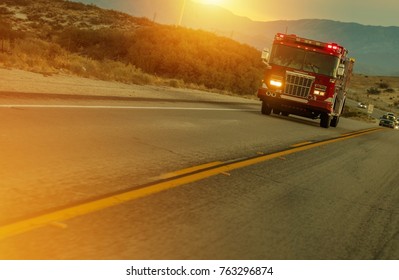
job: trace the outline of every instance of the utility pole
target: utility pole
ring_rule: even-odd
[[[178,26],[180,26],[183,18],[185,8],[186,2],[186,0],[183,0],[183,4],[181,10],[180,16],[178,24]]]

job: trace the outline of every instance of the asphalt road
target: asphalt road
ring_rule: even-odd
[[[229,97],[217,98],[208,95],[205,99],[175,98],[158,99],[144,98],[101,98],[36,96],[22,95],[17,98],[4,95],[0,105],[0,117],[2,128],[0,135],[0,259],[399,259],[399,199],[397,166],[399,135],[397,131],[388,129],[373,130],[377,125],[342,119],[338,128],[321,129],[317,121],[298,118],[260,115],[260,102]],[[357,131],[366,131],[360,134],[350,134]]]

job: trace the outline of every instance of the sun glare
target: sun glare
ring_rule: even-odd
[[[195,1],[197,2],[209,5],[220,5],[222,4],[224,0],[199,0]]]

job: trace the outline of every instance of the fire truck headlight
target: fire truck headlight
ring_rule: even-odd
[[[314,95],[323,96],[325,96],[325,92],[317,89],[314,91]]]
[[[270,85],[273,86],[278,87],[282,87],[282,81],[278,79],[273,79],[273,77],[270,81]]]
[[[327,88],[326,86],[320,84],[316,84],[315,86],[314,95],[321,96],[325,96]]]

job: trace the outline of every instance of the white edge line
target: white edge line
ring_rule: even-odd
[[[27,108],[50,109],[105,109],[119,109],[154,110],[192,110],[205,111],[203,110],[212,111],[258,111],[255,109],[240,109],[218,108],[206,108],[174,107],[149,107],[127,106],[95,106],[73,105],[20,105],[14,104],[16,105],[0,105],[0,108]]]

